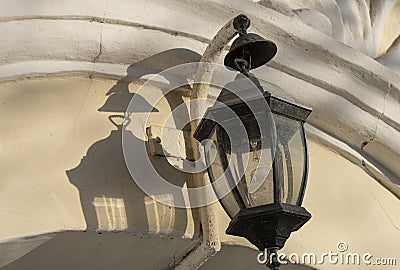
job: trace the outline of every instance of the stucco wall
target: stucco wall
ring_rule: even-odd
[[[0,237],[2,242],[17,241],[21,242],[14,251],[3,254],[1,265],[22,255],[41,241],[19,241],[25,237],[63,231],[126,231],[141,235],[168,235],[168,239],[180,239],[191,238],[195,243],[193,218],[190,210],[173,208],[159,203],[140,190],[131,177],[124,161],[122,149],[121,119],[114,116],[123,114],[130,99],[138,86],[133,83],[119,84],[115,81],[97,80],[81,77],[68,77],[5,83],[0,86],[1,114],[8,116],[2,118],[1,125],[1,193],[0,199],[1,211]],[[150,157],[158,171],[179,186],[185,183],[186,177],[183,173],[176,172],[162,157]],[[179,104],[179,99],[169,95],[173,102],[161,101],[155,109],[154,117],[148,123],[162,125],[163,121],[163,114],[170,111],[171,104]],[[137,158],[145,158],[138,153]]]
[[[79,245],[79,241],[67,242],[68,237],[45,235],[60,231],[125,231],[140,235],[167,235],[166,243],[175,238],[177,250],[188,250],[190,243],[196,244],[192,211],[164,206],[147,196],[134,182],[126,167],[122,152],[121,120],[114,115],[122,115],[129,100],[141,85],[134,82],[87,78],[75,76],[35,79],[1,84],[1,114],[13,116],[1,120],[1,170],[2,209],[1,238],[6,251],[1,258],[4,265],[28,253],[9,267],[24,267],[26,261],[35,260],[37,265],[55,266],[57,262],[42,262],[47,247]],[[318,254],[334,249],[339,241],[346,241],[351,252],[370,253],[377,257],[396,257],[400,241],[398,232],[400,225],[397,214],[400,210],[397,199],[359,167],[320,144],[310,141],[310,174],[304,205],[313,215],[312,221],[290,238],[283,252],[314,252]],[[157,105],[145,126],[162,125],[167,114],[185,99],[186,91],[175,91]],[[225,255],[233,251],[231,245],[252,246],[242,239],[225,235],[224,231],[230,221],[219,205],[217,222]],[[151,157],[160,174],[180,187],[191,179],[174,168],[162,157]],[[246,259],[254,269],[258,269],[255,252],[251,252]],[[141,246],[153,247],[158,242],[157,237]],[[333,265],[321,265],[317,269],[334,269]],[[133,113],[131,117],[139,117],[139,111]],[[101,241],[93,236],[88,241]],[[43,234],[38,238],[25,238]],[[66,257],[69,251],[60,252]],[[163,259],[167,266],[170,259]],[[162,90],[153,88],[154,93]],[[143,98],[144,107],[148,102]],[[139,244],[135,237],[131,240]],[[193,238],[189,242],[183,238]],[[141,264],[148,265],[144,259]]]
[[[25,81],[14,83],[3,84],[1,88],[1,114],[10,116],[2,120],[2,155],[1,161],[4,192],[0,198],[7,207],[3,213],[5,222],[1,224],[1,238],[61,230],[118,230],[135,229],[149,231],[174,233],[189,236],[193,235],[193,224],[190,211],[174,209],[157,203],[135,186],[125,165],[122,149],[121,119],[108,116],[122,114],[138,86],[134,84],[116,84],[116,81],[106,81],[75,77]],[[175,179],[177,186],[185,182],[185,175],[176,173],[167,166],[161,157],[152,157],[157,167],[166,177]],[[163,115],[170,111],[168,101],[163,101],[155,109],[155,115],[148,124],[163,124]],[[175,99],[173,103],[179,104],[179,100]]]

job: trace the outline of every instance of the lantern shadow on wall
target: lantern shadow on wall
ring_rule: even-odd
[[[133,96],[142,100],[140,107],[135,107],[128,114],[134,118],[136,113],[147,111],[157,114],[163,112],[148,103],[143,97],[129,91],[129,84],[157,73],[164,69],[188,62],[195,62],[200,59],[200,55],[187,49],[174,49],[162,52],[129,66],[127,70],[127,76],[121,79],[106,93],[107,99],[96,113],[119,113],[121,114],[108,116],[110,121],[116,129],[112,130],[109,136],[92,144],[78,166],[66,172],[70,182],[78,188],[83,211],[88,230],[121,230],[132,229],[156,233],[173,233],[183,235],[187,229],[187,214],[185,209],[177,209],[158,203],[146,195],[134,182],[125,163],[122,146],[123,116],[127,109],[129,103]],[[148,156],[158,171],[175,185],[182,187],[185,183],[185,177],[178,173],[168,162],[164,157]],[[142,139],[138,138],[130,132],[124,131],[124,139],[128,138],[133,144],[144,143]],[[170,99],[166,96],[170,111],[183,102],[183,100],[177,100],[175,96]]]

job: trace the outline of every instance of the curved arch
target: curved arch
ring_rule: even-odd
[[[267,66],[256,72],[259,77],[280,87],[277,94],[314,108],[309,124],[341,141],[360,154],[363,160],[370,160],[383,175],[395,184],[399,184],[400,170],[398,166],[400,159],[400,109],[398,105],[400,100],[400,78],[398,73],[391,71],[363,53],[342,44],[328,36],[310,27],[298,27],[298,20],[259,5],[245,1],[214,0],[209,2],[188,1],[182,7],[182,1],[173,1],[167,5],[160,1],[141,1],[134,6],[124,2],[105,1],[103,7],[91,0],[83,6],[77,2],[58,2],[57,6],[46,0],[39,5],[32,7],[22,5],[20,1],[10,1],[7,13],[1,14],[0,25],[4,33],[0,49],[0,80],[14,80],[34,76],[46,76],[52,74],[83,74],[93,76],[124,76],[127,64],[138,61],[167,49],[182,47],[201,53],[216,30],[234,14],[244,12],[252,18],[252,30],[276,42],[279,48],[278,56]],[[391,185],[393,191],[399,188],[395,185]]]

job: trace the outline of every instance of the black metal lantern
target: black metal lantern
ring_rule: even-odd
[[[296,231],[310,219],[311,215],[301,206],[306,186],[308,167],[308,155],[304,124],[311,110],[272,96],[263,90],[257,79],[249,73],[250,69],[264,64],[276,54],[276,46],[270,41],[245,33],[250,22],[242,21],[235,21],[240,35],[225,58],[225,65],[239,71],[253,82],[252,87],[263,92],[255,98],[251,95],[245,98],[238,93],[250,90],[241,88],[240,78],[224,87],[218,99],[225,106],[216,105],[208,110],[198,126],[194,136],[204,147],[209,176],[212,183],[222,180],[222,185],[228,186],[231,192],[220,195],[220,189],[214,187],[223,207],[232,220],[226,231],[229,234],[246,238],[260,250],[267,250],[272,253],[283,247],[291,232]],[[277,261],[271,261],[266,265],[273,269],[278,269],[279,265]],[[237,132],[239,126],[246,131],[247,139]],[[259,126],[260,118],[268,125]],[[261,159],[259,155],[268,155],[267,159]],[[251,186],[257,183],[256,189]],[[228,134],[229,129],[235,131]],[[251,35],[251,39],[245,36]]]

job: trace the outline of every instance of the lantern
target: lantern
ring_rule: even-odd
[[[291,232],[296,231],[310,219],[311,215],[301,206],[306,187],[308,168],[308,155],[304,124],[312,110],[273,96],[262,88],[258,80],[248,71],[264,64],[274,56],[277,50],[275,44],[255,34],[245,33],[249,23],[235,21],[240,35],[233,43],[229,52],[225,58],[225,65],[241,72],[234,81],[226,85],[217,99],[219,103],[207,110],[194,135],[203,145],[210,180],[223,207],[231,219],[229,226],[226,231],[227,234],[244,237],[262,251],[266,249],[272,254],[283,247]],[[271,269],[279,269],[277,260],[268,262]],[[228,188],[230,192],[222,192]]]

